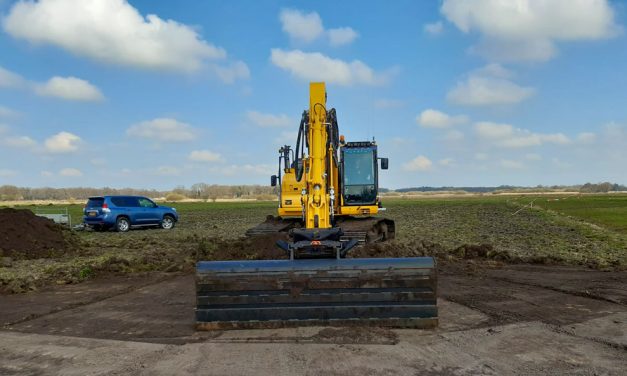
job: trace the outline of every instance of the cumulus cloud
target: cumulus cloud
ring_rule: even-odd
[[[416,122],[421,126],[427,128],[445,128],[464,123],[468,121],[467,117],[463,115],[452,116],[440,111],[432,109],[426,109],[419,114],[416,118]]]
[[[423,28],[426,33],[433,35],[438,35],[442,33],[444,28],[443,22],[441,21],[437,21],[437,22],[425,24]]]
[[[250,76],[250,71],[248,67],[244,62],[240,61],[236,61],[226,65],[221,65],[215,64],[211,66],[212,69],[216,76],[223,82],[227,84],[231,84],[240,79],[248,79]]]
[[[61,176],[68,177],[79,177],[83,175],[83,174],[79,169],[73,168],[64,168],[59,171],[59,175]]]
[[[592,142],[596,140],[596,134],[591,132],[582,132],[577,135],[577,140],[580,142],[584,143],[588,143]]]
[[[38,95],[45,96],[55,97],[67,100],[84,101],[99,101],[104,99],[103,95],[97,87],[85,80],[73,77],[61,77],[55,76],[43,84],[36,85],[35,91]]]
[[[353,42],[359,35],[356,31],[349,27],[342,27],[326,30],[325,29],[321,18],[317,12],[306,13],[302,11],[294,9],[282,9],[279,16],[282,25],[282,29],[294,42],[308,43],[312,42],[322,37],[328,38],[330,46],[340,46]]]
[[[19,88],[25,84],[25,80],[19,75],[4,68],[0,66],[0,88]]]
[[[339,28],[333,29],[328,30],[329,42],[331,46],[339,46],[352,43],[359,35],[356,31],[349,27],[343,27]]]
[[[607,0],[553,0],[549,1],[539,0],[521,0],[513,1],[491,0],[478,0],[470,2],[465,0],[444,0],[441,9],[442,14],[461,31],[465,33],[478,33],[481,37],[480,41],[472,50],[493,61],[547,61],[557,54],[556,42],[565,41],[595,40],[614,36],[622,30],[614,21],[614,11]]]
[[[513,74],[508,70],[497,64],[490,64],[490,65],[474,71],[469,74],[466,80],[458,82],[455,87],[450,90],[447,95],[447,99],[451,102],[456,104],[472,106],[483,106],[498,105],[515,104],[525,100],[532,96],[535,92],[534,88],[521,86],[513,82],[509,79]]]
[[[18,114],[17,112],[7,107],[3,106],[0,105],[0,118],[11,118],[17,116]]]
[[[509,124],[502,124],[490,122],[477,122],[474,128],[476,133],[480,138],[490,142],[497,146],[504,148],[521,148],[539,146],[548,143],[563,145],[571,142],[570,138],[562,133],[546,134],[530,132],[529,130],[516,128]]]
[[[179,168],[172,166],[159,166],[152,172],[157,175],[168,176],[176,176],[180,175],[181,171]]]
[[[257,126],[266,128],[277,127],[285,127],[293,125],[294,121],[291,118],[284,114],[277,114],[279,115],[257,112],[259,111],[247,111],[246,116],[248,120],[252,123]]]
[[[54,97],[66,100],[83,101],[99,101],[104,99],[103,95],[97,87],[85,80],[74,77],[63,77],[55,76],[51,78],[46,82],[41,83],[28,80],[17,74],[0,67],[0,87],[29,90],[41,96],[45,96]],[[2,116],[2,111],[3,107],[0,107],[0,116]]]
[[[61,132],[57,134],[50,137],[44,141],[44,146],[46,151],[50,153],[59,154],[76,152],[79,148],[80,144],[82,141],[80,137],[71,133],[67,132]]]
[[[348,62],[338,59],[334,59],[317,52],[309,53],[298,50],[287,51],[280,49],[272,49],[270,60],[276,66],[291,73],[295,77],[308,81],[322,81],[347,86],[358,84],[371,85],[377,85],[385,83],[388,78],[385,74],[381,74],[377,73],[371,68],[359,60],[355,60]]]
[[[433,167],[433,162],[425,156],[421,155],[408,162],[403,165],[403,170],[413,172],[422,171],[430,171]]]
[[[37,2],[31,1],[18,1],[10,10],[3,22],[4,30],[14,37],[24,39],[34,44],[49,44],[61,47],[75,54],[103,62],[142,68],[165,69],[179,71],[195,71],[202,67],[205,62],[225,58],[226,54],[225,50],[202,39],[194,28],[171,20],[165,20],[153,14],[143,15],[125,0],[41,0]]]
[[[27,136],[15,136],[11,137],[7,137],[4,141],[3,144],[10,147],[19,148],[31,148],[35,146],[36,146],[37,142],[31,138]]]
[[[463,140],[465,136],[463,132],[456,130],[450,130],[445,133],[442,137],[443,140],[452,142],[459,141]]]
[[[188,157],[189,160],[196,162],[217,162],[222,160],[222,156],[218,153],[207,150],[196,150],[192,151]]]
[[[126,132],[128,136],[141,138],[164,142],[184,142],[193,140],[195,137],[195,130],[189,125],[172,118],[157,118],[155,119],[135,124],[128,128]]]
[[[446,167],[451,167],[455,165],[455,160],[452,158],[446,158],[438,161],[439,164]]]

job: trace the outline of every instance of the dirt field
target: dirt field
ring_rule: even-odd
[[[193,328],[193,276],[180,273],[152,273],[145,276],[102,278],[75,285],[51,287],[37,293],[3,296],[0,308],[0,374],[181,374],[185,373],[279,375],[305,374],[358,375],[384,374],[469,375],[549,374],[578,375],[622,375],[627,366],[627,285],[624,272],[604,272],[576,267],[552,267],[532,265],[518,265],[493,268],[480,263],[461,262],[440,268],[440,327],[435,330],[392,330],[380,328],[308,328],[214,332],[195,332]]]
[[[537,374],[622,375],[627,367],[627,242],[625,233],[546,210],[519,210],[521,205],[502,199],[391,201],[387,215],[397,221],[398,240],[390,245],[356,249],[355,257],[435,255],[439,264],[440,326],[435,330],[393,330],[381,328],[307,328],[213,332],[195,332],[193,325],[194,292],[193,265],[196,259],[245,259],[282,257],[275,249],[239,238],[245,229],[261,220],[274,208],[274,203],[217,204],[191,203],[179,207],[182,220],[173,231],[139,230],[125,234],[84,232],[72,235],[70,250],[65,254],[51,253],[49,258],[13,257],[0,267],[0,375],[39,374],[247,374],[264,375],[321,374],[532,375]]]

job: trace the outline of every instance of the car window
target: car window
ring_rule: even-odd
[[[126,203],[126,202],[124,197],[113,197],[112,196],[111,201],[114,205],[119,207],[123,207],[127,206]]]
[[[102,207],[102,206],[104,202],[104,198],[100,197],[97,197],[93,198],[89,198],[88,202],[87,202],[86,206],[91,208],[96,207]]]
[[[126,205],[124,206],[131,207],[140,207],[140,203],[139,203],[137,198],[135,197],[125,197],[124,199],[126,203]]]
[[[156,207],[156,204],[155,204],[150,200],[146,198],[140,198],[138,199],[140,207],[148,208],[152,208]]]

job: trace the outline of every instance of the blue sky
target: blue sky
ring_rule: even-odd
[[[284,143],[293,144],[300,115],[308,103],[308,81],[327,81],[328,104],[337,109],[341,133],[349,140],[377,139],[381,154],[390,158],[390,169],[381,175],[381,186],[396,188],[412,186],[546,185],[609,181],[627,184],[627,38],[625,31],[627,4],[620,1],[521,0],[508,2],[493,0],[296,2],[292,1],[246,1],[212,2],[186,1],[60,0],[0,1],[0,184],[27,186],[104,186],[166,189],[201,182],[220,184],[266,184],[277,168],[277,149]]]

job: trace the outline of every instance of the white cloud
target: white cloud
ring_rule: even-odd
[[[52,172],[48,171],[44,171],[46,170],[42,171],[41,170],[40,175],[43,177],[52,177],[54,174]]]
[[[522,169],[525,167],[523,163],[518,161],[505,159],[501,159],[500,162],[501,167],[508,169]]]
[[[189,160],[197,162],[217,162],[222,160],[222,156],[218,153],[213,152],[208,150],[196,150],[192,151],[188,157]]]
[[[94,166],[101,167],[107,165],[107,163],[106,159],[102,158],[94,158],[90,160],[90,163]]]
[[[503,124],[488,122],[477,122],[474,128],[477,135],[483,139],[489,141],[495,145],[504,148],[520,148],[538,146],[548,143],[563,145],[572,142],[567,136],[561,133],[547,134],[535,133],[525,129],[516,128],[509,124]]]
[[[596,135],[595,133],[587,132],[583,132],[578,134],[577,139],[580,142],[584,143],[588,143],[592,142],[596,140]]]
[[[488,154],[484,153],[476,153],[474,156],[475,159],[478,160],[487,160],[489,158]]]
[[[338,59],[334,59],[317,52],[309,53],[298,50],[287,51],[280,49],[271,49],[271,62],[278,67],[289,72],[296,77],[308,81],[322,81],[346,86],[358,84],[373,85],[384,84],[387,80],[386,75],[377,73],[371,68],[359,60],[355,60],[348,62]]]
[[[460,141],[464,139],[464,133],[460,131],[456,130],[451,130],[446,132],[442,138],[443,140],[448,141]]]
[[[302,11],[293,9],[282,9],[279,16],[282,26],[282,30],[287,33],[292,41],[304,43],[310,43],[324,36],[328,38],[330,45],[335,47],[351,43],[360,35],[356,31],[349,27],[342,27],[326,30],[323,25],[322,20],[317,12],[306,13]]]
[[[298,133],[299,132],[293,131],[284,131],[276,138],[275,139],[275,143],[278,144],[282,145],[289,144],[287,145],[292,144],[296,141]]]
[[[35,91],[38,95],[55,97],[68,100],[85,101],[99,101],[104,99],[103,95],[97,87],[85,80],[73,77],[62,77],[56,76],[49,79],[45,84],[40,84],[35,87]]]
[[[447,167],[451,167],[455,165],[455,160],[452,158],[446,158],[444,159],[440,159],[438,163],[443,166]]]
[[[250,76],[250,71],[248,67],[244,62],[240,61],[236,61],[226,65],[212,65],[212,68],[217,77],[224,83],[231,84],[240,79],[248,79]]]
[[[172,166],[159,166],[154,170],[154,174],[158,175],[169,176],[176,176],[180,175],[180,169],[176,167]]]
[[[193,140],[195,137],[194,129],[189,125],[172,118],[157,118],[155,119],[135,124],[128,128],[126,132],[129,136],[142,138],[165,142],[184,142]]]
[[[490,122],[479,122],[475,124],[475,130],[478,135],[483,138],[494,139],[499,139],[507,137],[512,136],[514,132],[514,126],[507,124],[502,124]]]
[[[529,153],[525,155],[525,159],[531,161],[538,161],[542,160],[542,156],[538,154],[534,153]]]
[[[33,147],[38,143],[31,138],[27,136],[15,136],[13,137],[9,137],[4,140],[3,144],[10,147],[21,148],[29,148]]]
[[[44,144],[46,152],[58,154],[67,153],[71,153],[77,151],[82,140],[79,136],[73,134],[68,132],[61,132],[57,134],[52,136],[45,140]]]
[[[14,37],[24,39],[34,44],[49,44],[61,47],[75,54],[88,57],[101,62],[145,68],[164,69],[180,71],[195,71],[202,67],[206,61],[226,58],[226,51],[206,41],[191,27],[172,20],[164,20],[153,14],[144,16],[125,0],[41,0],[37,2],[31,1],[19,1],[12,7],[3,22],[4,30]]]
[[[427,128],[446,128],[455,125],[462,124],[468,121],[467,117],[463,115],[452,116],[440,111],[432,109],[426,109],[419,114],[416,118],[416,122],[421,126]]]
[[[359,35],[356,31],[349,27],[342,27],[328,30],[328,34],[329,40],[330,45],[335,47],[352,43]]]
[[[4,68],[0,66],[0,87],[5,88],[19,88],[25,84],[25,80],[19,75]]]
[[[280,13],[279,18],[282,24],[282,28],[293,40],[305,42],[311,42],[320,37],[324,33],[324,29],[321,18],[317,12],[306,13],[293,9],[283,9]]]
[[[444,28],[443,22],[439,21],[437,21],[437,22],[425,24],[424,27],[424,31],[432,35],[438,35],[442,33]]]
[[[527,99],[533,95],[535,91],[533,88],[521,86],[508,79],[513,74],[499,65],[491,64],[470,73],[465,81],[459,81],[454,88],[449,91],[447,95],[448,100],[456,104],[472,106],[483,106],[513,104],[518,103]]]
[[[520,0],[514,1],[492,0],[478,0],[470,2],[465,0],[445,0],[441,8],[442,14],[459,29],[465,33],[478,32],[481,37],[479,44],[472,50],[493,61],[547,61],[557,53],[556,42],[565,41],[594,40],[611,37],[617,34],[622,29],[614,23],[614,11],[607,0]]]
[[[256,111],[247,111],[246,116],[249,121],[257,126],[266,128],[275,127],[287,127],[294,124],[294,122],[291,118],[284,114],[277,114],[279,115],[258,112]]]
[[[3,106],[0,105],[0,118],[11,118],[17,116],[18,114],[17,112],[7,107]]]
[[[406,101],[402,100],[395,99],[391,99],[381,98],[383,99],[378,99],[374,101],[374,107],[377,109],[389,109],[400,108],[406,105]]]
[[[59,175],[61,176],[68,177],[79,177],[83,175],[83,174],[79,169],[73,168],[64,168],[59,171]]]
[[[13,170],[7,169],[0,169],[0,177],[6,178],[14,176],[18,173],[17,172]]]
[[[412,160],[404,164],[403,167],[404,170],[413,172],[418,171],[430,171],[433,167],[433,162],[425,156],[420,155]]]

